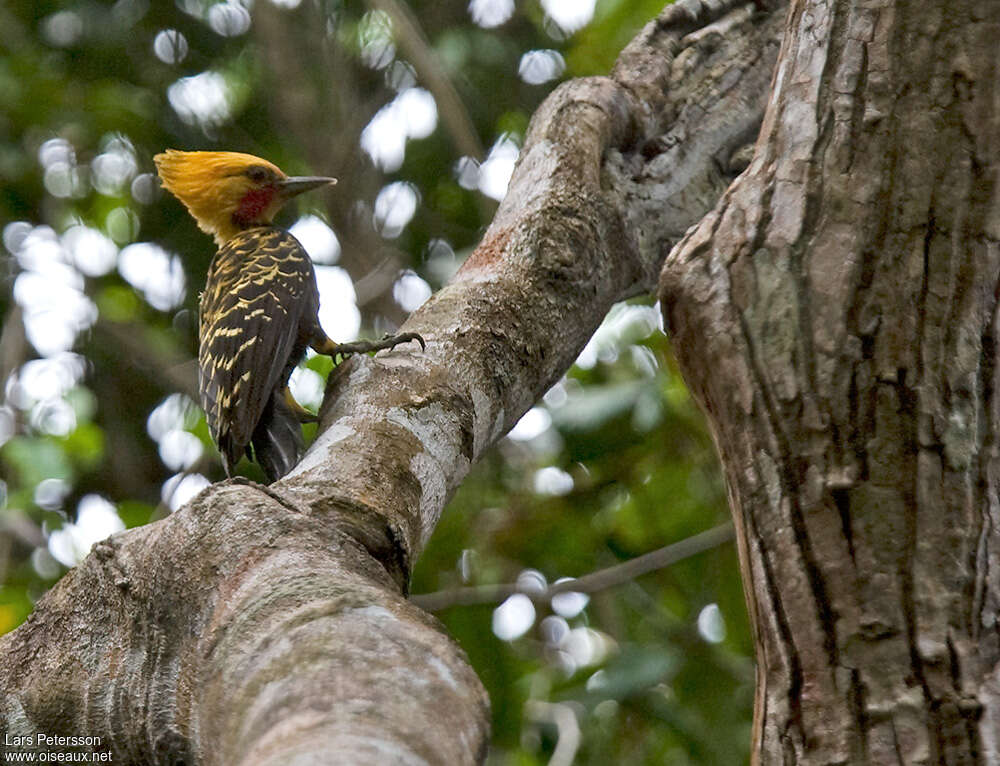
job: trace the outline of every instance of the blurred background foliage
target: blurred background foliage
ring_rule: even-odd
[[[163,518],[223,473],[195,403],[196,300],[215,246],[155,181],[151,156],[164,148],[240,150],[266,156],[288,172],[336,175],[341,182],[327,193],[309,195],[283,217],[316,260],[326,331],[341,341],[392,330],[451,275],[477,242],[504,191],[532,112],[548,92],[566,77],[607,73],[621,47],[659,10],[662,0],[376,0],[5,1],[0,7],[0,226],[3,235],[0,364],[0,633],[14,629],[54,582],[108,533]],[[617,306],[570,371],[473,472],[453,500],[414,575],[413,593],[514,582],[525,592],[613,565],[726,521],[725,495],[709,437],[674,368],[654,305],[639,301]],[[438,614],[467,652],[492,696],[494,733],[490,764],[736,764],[747,760],[753,687],[751,648],[734,551],[731,543],[589,597],[570,593],[543,605],[516,594],[501,603],[447,607]],[[331,361],[314,356],[295,375],[293,388],[302,402],[317,408]],[[242,463],[245,475],[261,478],[254,465]]]

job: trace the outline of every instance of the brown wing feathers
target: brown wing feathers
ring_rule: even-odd
[[[301,438],[298,423],[279,397],[290,373],[303,354],[316,321],[318,295],[311,261],[293,236],[274,227],[258,227],[239,233],[220,248],[212,263],[200,307],[200,335],[199,364],[201,397],[211,431],[223,454],[227,474],[253,439],[256,456],[272,480],[289,469],[297,458]]]

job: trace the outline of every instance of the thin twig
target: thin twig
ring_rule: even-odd
[[[393,0],[368,0],[368,5],[387,14],[391,20],[395,38],[404,54],[435,98],[445,126],[460,152],[479,161],[483,159],[484,151],[465,106],[447,73],[427,40],[413,11],[404,4]]]
[[[433,95],[443,124],[459,153],[481,162],[485,159],[485,152],[467,109],[451,79],[424,33],[417,16],[406,4],[397,0],[367,0],[368,5],[387,14],[391,20],[394,36],[402,53],[414,68],[419,79]],[[482,221],[489,222],[495,211],[497,203],[482,193],[475,197]]]
[[[23,311],[19,305],[12,301],[0,328],[0,392],[8,379],[28,358],[29,350],[24,321]]]
[[[525,712],[528,717],[537,722],[554,724],[557,730],[558,740],[547,766],[572,766],[581,743],[581,732],[576,715],[572,707],[566,703],[552,703],[537,699],[530,699],[525,706]]]
[[[547,602],[556,594],[566,592],[591,593],[625,584],[644,574],[663,568],[730,541],[734,536],[733,523],[726,523],[622,563],[570,580],[551,585],[541,591],[531,591],[520,588],[515,584],[508,584],[462,587],[412,596],[411,601],[422,609],[432,612],[455,606],[497,603],[516,593],[523,593],[537,603]]]
[[[199,400],[196,359],[170,354],[145,342],[141,326],[135,323],[116,322],[99,318],[94,327],[95,332],[113,342],[116,346],[124,351],[122,358],[127,360],[132,367],[142,372],[151,380],[171,390],[184,393],[195,401]]]

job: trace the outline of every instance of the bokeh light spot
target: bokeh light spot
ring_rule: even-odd
[[[520,593],[512,595],[494,610],[492,617],[492,631],[501,641],[512,641],[524,635],[534,624],[536,614],[534,606],[529,597]]]
[[[493,28],[504,23],[512,16],[515,6],[514,0],[471,0],[468,6],[468,10],[474,22],[482,28]]]
[[[159,60],[167,64],[173,65],[181,63],[186,57],[188,53],[188,43],[184,35],[176,29],[165,29],[156,34],[153,45],[154,53]]]

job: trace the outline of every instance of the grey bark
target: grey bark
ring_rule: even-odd
[[[1000,764],[1000,568],[1000,465],[998,461],[997,296],[1000,289],[1000,198],[998,194],[1000,2],[798,0],[794,2],[757,150],[749,169],[670,255],[661,279],[661,301],[685,376],[707,411],[726,471],[758,648],[755,760],[769,764]]]
[[[47,733],[98,735],[120,763],[288,764],[329,762],[463,764],[483,761],[488,740],[488,702],[462,651],[404,595],[410,567],[430,536],[445,504],[472,464],[567,370],[614,301],[654,288],[661,262],[677,237],[709,210],[731,180],[761,119],[783,11],[755,14],[750,4],[685,0],[663,12],[624,52],[612,77],[571,82],[557,89],[535,116],[506,199],[481,243],[454,279],[405,324],[428,340],[426,354],[402,349],[347,361],[331,375],[318,440],[291,475],[268,488],[234,482],[216,484],[162,522],[113,536],[54,587],[23,626],[0,640],[0,725],[7,736]]]

